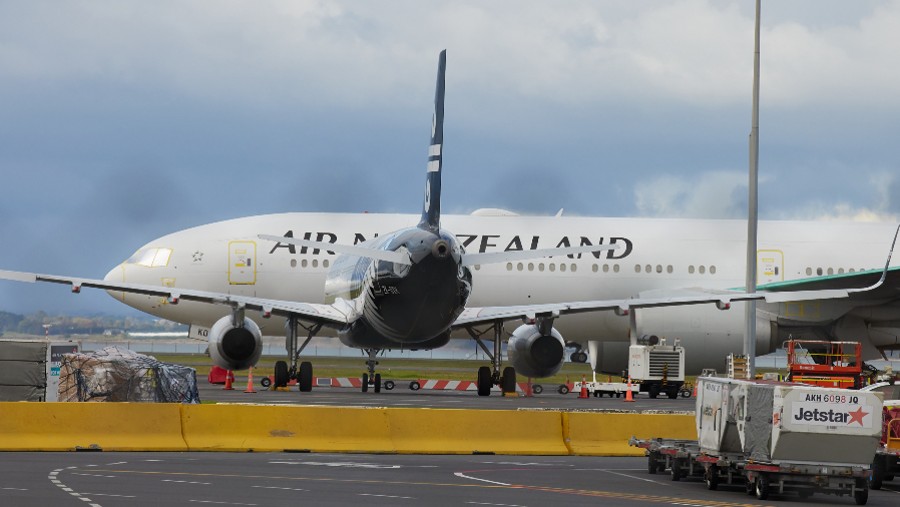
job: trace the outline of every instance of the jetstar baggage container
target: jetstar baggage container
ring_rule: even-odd
[[[773,389],[770,459],[774,462],[784,461],[797,462],[832,463],[855,465],[867,465],[871,463],[882,432],[882,397],[881,393],[852,391],[833,388],[823,388],[777,385]],[[765,438],[764,434],[753,432],[747,434],[748,440]]]
[[[695,417],[700,449],[705,452],[716,454],[725,453],[739,453],[743,451],[741,439],[738,428],[738,423],[744,420],[744,400],[747,381],[734,379],[711,377],[699,377],[696,402]]]

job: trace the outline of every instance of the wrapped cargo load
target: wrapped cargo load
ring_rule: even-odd
[[[882,402],[880,393],[816,387],[800,384],[705,377],[698,379],[697,415],[696,420],[700,447],[703,452],[719,455],[731,453],[740,454],[745,458],[763,462],[821,463],[864,465],[870,463],[881,435],[881,422],[880,415]]]
[[[91,353],[64,354],[62,358],[59,388],[59,401],[95,401],[200,403],[196,380],[196,373],[193,368],[160,362],[153,357],[113,347],[108,347]]]

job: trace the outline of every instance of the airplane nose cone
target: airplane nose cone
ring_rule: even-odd
[[[107,282],[124,282],[124,266],[120,264],[113,268],[104,276],[103,280]]]

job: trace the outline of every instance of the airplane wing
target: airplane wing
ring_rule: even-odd
[[[260,311],[264,316],[277,315],[288,317],[292,316],[331,327],[339,327],[348,323],[354,316],[354,311],[350,304],[341,300],[332,305],[307,303],[267,299],[170,287],[111,282],[100,280],[21,272],[0,270],[0,279],[31,283],[46,282],[69,285],[76,294],[84,287],[166,298],[170,304],[176,304],[182,300],[226,305]]]
[[[467,308],[453,324],[454,328],[493,322],[499,320],[532,319],[541,315],[559,315],[603,311],[614,311],[621,315],[626,315],[634,309],[673,306],[680,306],[704,304],[714,304],[721,309],[728,309],[732,302],[751,301],[764,301],[770,303],[797,301],[848,298],[854,289],[829,289],[827,290],[807,290],[770,293],[766,292],[748,293],[736,291],[701,291],[696,295],[678,295],[654,297],[640,297],[627,299],[586,301],[497,307]]]

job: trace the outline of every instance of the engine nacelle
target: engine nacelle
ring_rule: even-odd
[[[543,335],[536,325],[525,324],[515,330],[509,340],[507,350],[508,359],[519,375],[532,378],[541,378],[555,375],[560,369],[564,360],[565,343],[561,335],[555,328],[551,328],[550,335]]]
[[[226,316],[217,321],[209,331],[209,353],[213,363],[218,366],[227,370],[241,370],[249,368],[257,363],[261,355],[263,347],[262,340],[262,334],[258,326],[251,319],[244,317],[243,322],[243,327],[236,327],[232,316]]]

